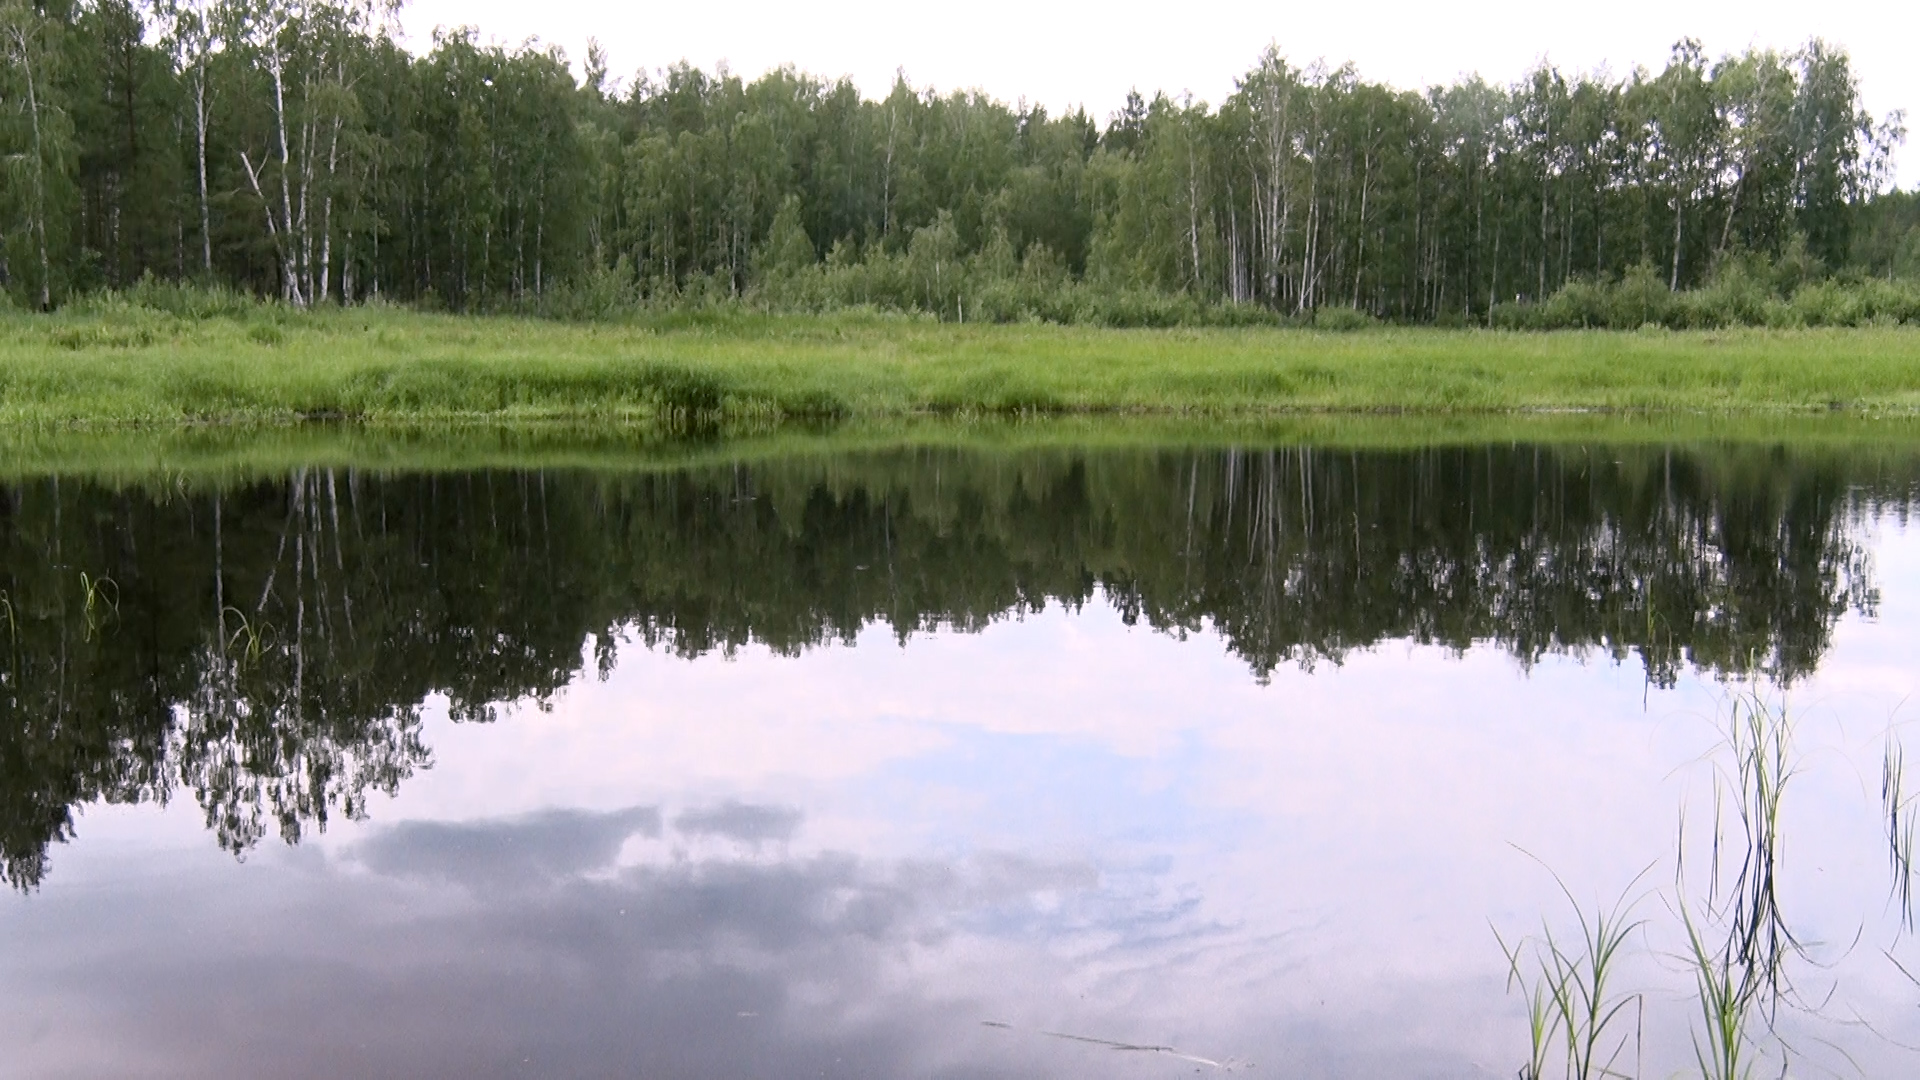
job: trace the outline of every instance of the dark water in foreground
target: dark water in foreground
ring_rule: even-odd
[[[1757,995],[1748,1034],[1766,1073],[1900,1075],[1920,1067],[1919,957],[1902,903],[1904,803],[1920,776],[1886,778],[1920,705],[1920,538],[1909,530],[1920,450],[1497,446],[1413,450],[899,451],[645,473],[541,472],[393,475],[316,468],[247,483],[17,481],[0,493],[0,870],[0,1036],[9,1076],[1152,1076],[1235,1070],[1275,1076],[1511,1076],[1528,1058],[1526,1007],[1499,946],[1550,930],[1570,949],[1580,927],[1557,876],[1589,915],[1625,895],[1637,920],[1608,993],[1630,1003],[1603,1034],[1617,1074],[1664,1077],[1694,1067],[1700,1015],[1683,914],[1712,942],[1771,927],[1778,992]],[[1755,778],[1737,751],[1757,740],[1787,763],[1762,891],[1737,880]],[[1766,722],[1729,741],[1740,693],[1757,697]]]

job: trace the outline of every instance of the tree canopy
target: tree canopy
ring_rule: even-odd
[[[1823,43],[1709,59],[1695,41],[1678,42],[1665,68],[1612,76],[1539,67],[1509,87],[1474,78],[1417,91],[1366,81],[1352,66],[1300,65],[1270,46],[1219,103],[1136,93],[1107,120],[897,82],[880,98],[785,67],[752,79],[680,65],[615,84],[596,48],[578,77],[557,47],[492,44],[472,27],[438,32],[423,56],[402,49],[388,0],[0,0],[1,269],[17,302],[43,308],[76,291],[128,286],[143,276],[224,282],[301,305],[385,298],[474,311],[534,303],[559,287],[627,298],[734,297],[760,290],[812,304],[870,303],[991,319],[1020,310],[1024,295],[1071,281],[1111,292],[1173,293],[1293,315],[1332,305],[1406,321],[1479,321],[1499,302],[1543,299],[1569,282],[1644,276],[1674,290],[1702,283],[1732,256],[1783,264],[1802,274],[1912,270],[1920,232],[1909,197],[1877,209],[1901,119],[1868,116],[1846,53]]]

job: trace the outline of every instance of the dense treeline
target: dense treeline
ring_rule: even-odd
[[[69,834],[77,804],[194,797],[222,844],[240,851],[273,832],[291,840],[402,782],[431,759],[421,736],[422,703],[443,694],[455,719],[486,719],[496,703],[546,697],[581,675],[587,655],[609,668],[623,638],[691,657],[755,643],[793,653],[883,624],[902,636],[940,626],[974,629],[1052,604],[1112,603],[1124,617],[1170,633],[1215,633],[1260,676],[1399,638],[1461,649],[1492,641],[1525,663],[1560,652],[1638,657],[1652,682],[1671,683],[1683,668],[1793,680],[1815,669],[1842,614],[1877,598],[1855,525],[1868,509],[1906,512],[1920,477],[1911,460],[1508,446],[1393,452],[1266,448],[1206,452],[992,453],[917,451],[636,474],[506,472],[391,476],[323,468],[205,491],[166,482],[147,492],[54,476],[0,487],[0,878],[28,886],[45,875],[48,844]]]
[[[1815,40],[1793,54],[1753,51],[1711,61],[1693,41],[1677,44],[1665,69],[1616,77],[1539,68],[1511,87],[1473,79],[1416,93],[1365,81],[1351,67],[1297,66],[1270,48],[1220,104],[1136,94],[1108,120],[896,83],[881,100],[786,68],[752,80],[680,66],[616,86],[596,48],[578,80],[557,48],[489,45],[472,29],[438,33],[423,57],[397,44],[392,0],[0,0],[0,149],[7,163],[0,262],[16,302],[45,308],[76,292],[130,286],[145,276],[226,283],[297,305],[390,299],[471,310],[516,307],[590,315],[638,302],[753,297],[788,307],[863,304],[928,311],[947,319],[1269,319],[1335,308],[1406,321],[1483,322],[1502,304],[1536,304],[1568,287],[1674,292],[1714,282],[1732,265],[1776,299],[1840,271],[1881,279],[1920,272],[1920,210],[1910,195],[1880,195],[1901,122],[1866,115],[1846,55]]]

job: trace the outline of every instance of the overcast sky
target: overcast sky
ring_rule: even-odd
[[[896,69],[941,90],[976,87],[1011,102],[1024,98],[1056,110],[1081,104],[1103,119],[1123,101],[1129,87],[1187,93],[1217,103],[1270,40],[1297,63],[1353,61],[1365,77],[1405,87],[1425,86],[1475,71],[1495,81],[1512,81],[1543,57],[1567,69],[1659,67],[1675,39],[1699,37],[1711,56],[1755,46],[1788,50],[1817,35],[1850,51],[1870,109],[1920,114],[1920,65],[1912,54],[1920,35],[1920,2],[1889,0],[1813,3],[1778,0],[1631,0],[1575,5],[1522,0],[1373,0],[1367,3],[1259,3],[1252,0],[1182,0],[1173,4],[1060,2],[1056,0],[977,0],[969,4],[913,4],[890,0],[746,0],[664,3],[581,0],[414,0],[402,13],[409,36],[423,44],[437,25],[471,24],[492,38],[513,44],[532,36],[562,45],[578,63],[589,35],[600,38],[618,75],[684,60],[709,68],[721,61],[747,77],[787,62],[822,76],[849,75],[870,97],[884,93]],[[1902,185],[1920,185],[1920,151],[1900,154]]]

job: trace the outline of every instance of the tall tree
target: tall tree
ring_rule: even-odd
[[[194,167],[201,253],[201,273],[209,279],[213,273],[212,215],[208,184],[207,154],[209,114],[209,65],[218,42],[206,0],[159,0],[155,9],[161,23],[164,44],[177,69],[186,76],[192,105],[194,132]]]
[[[55,294],[57,233],[52,219],[63,212],[72,186],[72,128],[57,89],[60,76],[59,22],[22,0],[0,0],[0,55],[7,57],[4,100],[11,124],[4,160],[15,202],[16,235],[24,235],[34,256],[35,274],[27,288],[42,310],[51,308]]]

